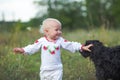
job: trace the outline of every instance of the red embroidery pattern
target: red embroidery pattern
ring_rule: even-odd
[[[55,54],[55,51],[52,51],[49,53],[54,54]]]
[[[68,42],[68,40],[64,40],[64,42]]]
[[[44,45],[43,49],[46,50],[49,48],[45,46]]]
[[[55,49],[52,50],[48,47],[50,46],[43,46],[43,50],[48,50],[50,54],[53,54],[51,55],[55,54],[55,51],[58,50],[59,50],[59,46],[55,47],[57,46],[52,47]]]
[[[35,43],[38,43],[40,41],[36,40]]]
[[[56,50],[59,50],[59,47],[56,47]]]

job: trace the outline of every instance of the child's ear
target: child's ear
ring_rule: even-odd
[[[47,33],[48,31],[49,30],[45,29],[44,32]]]

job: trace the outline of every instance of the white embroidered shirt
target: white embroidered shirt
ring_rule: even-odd
[[[50,42],[50,41],[45,38],[47,37],[43,37],[39,39],[35,42],[36,43],[27,46],[23,48],[26,54],[32,54],[40,50],[41,50],[41,68],[39,69],[44,70],[50,70],[58,68],[62,68],[61,55],[60,49],[62,48],[67,50],[73,53],[77,51],[81,50],[81,46],[82,46],[80,43],[76,42],[72,42],[68,41],[61,37],[60,37],[56,40],[54,41],[56,42]]]

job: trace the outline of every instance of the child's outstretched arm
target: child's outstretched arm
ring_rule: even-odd
[[[18,53],[23,54],[24,52],[23,48],[15,48],[12,50],[16,53]]]
[[[19,47],[14,48],[13,51],[16,53],[25,54],[29,54],[30,55],[35,53],[40,50],[42,43],[42,41],[45,41],[43,39],[45,38],[39,38],[41,39],[37,40],[38,41],[32,44],[30,44],[24,47],[19,48]]]

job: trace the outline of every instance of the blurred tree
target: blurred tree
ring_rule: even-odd
[[[29,26],[34,27],[39,27],[39,24],[42,22],[40,18],[32,18],[29,23]]]
[[[95,0],[89,1],[91,0],[85,0],[86,4],[87,11],[86,9],[87,14],[87,18],[89,21],[88,20],[89,24],[89,25],[94,26],[99,26],[103,25],[106,26],[106,27],[111,25],[111,18],[112,16],[110,8],[112,5],[112,0]]]
[[[120,14],[119,16],[120,11],[119,6],[120,8],[120,0],[87,0],[41,0],[37,1],[33,1],[38,5],[37,9],[38,8],[42,9],[41,8],[42,5],[42,8],[46,8],[42,11],[40,10],[37,15],[28,22],[18,22],[20,21],[6,22],[4,20],[4,14],[2,14],[3,21],[0,22],[0,31],[2,31],[7,30],[5,31],[10,31],[10,27],[11,29],[17,23],[21,23],[21,30],[25,30],[27,26],[28,27],[38,27],[45,18],[50,17],[56,18],[62,22],[63,26],[64,29],[75,30],[73,29],[84,28],[93,28],[103,26],[101,27],[110,28],[116,28],[120,26]],[[41,15],[42,14],[44,15]]]
[[[111,22],[114,22],[114,24],[117,28],[118,27],[120,26],[120,8],[119,10],[120,6],[120,0],[112,0],[112,7],[110,9],[112,15],[111,20]]]
[[[35,2],[39,5],[41,5],[45,6],[45,4],[48,8],[47,9],[47,14],[45,14],[44,19],[46,15],[46,17],[51,17],[59,19],[62,23],[63,24],[63,28],[65,28],[71,30],[81,27],[87,26],[83,23],[85,23],[84,16],[82,14],[83,10],[82,12],[82,3],[81,1],[69,0],[43,0],[45,1],[41,1]]]
[[[44,15],[42,16],[45,17],[41,19],[43,19],[47,17],[51,17],[59,19],[62,23],[63,24],[63,28],[67,28],[67,29],[71,30],[79,28],[91,28],[98,27],[103,26],[101,27],[109,28],[115,26],[119,26],[120,17],[119,15],[120,9],[119,11],[120,1],[118,0],[91,0],[93,1],[89,0],[43,0],[39,1],[37,1],[35,2],[39,5],[37,6],[43,5],[41,6],[46,6],[47,8],[47,13]]]

